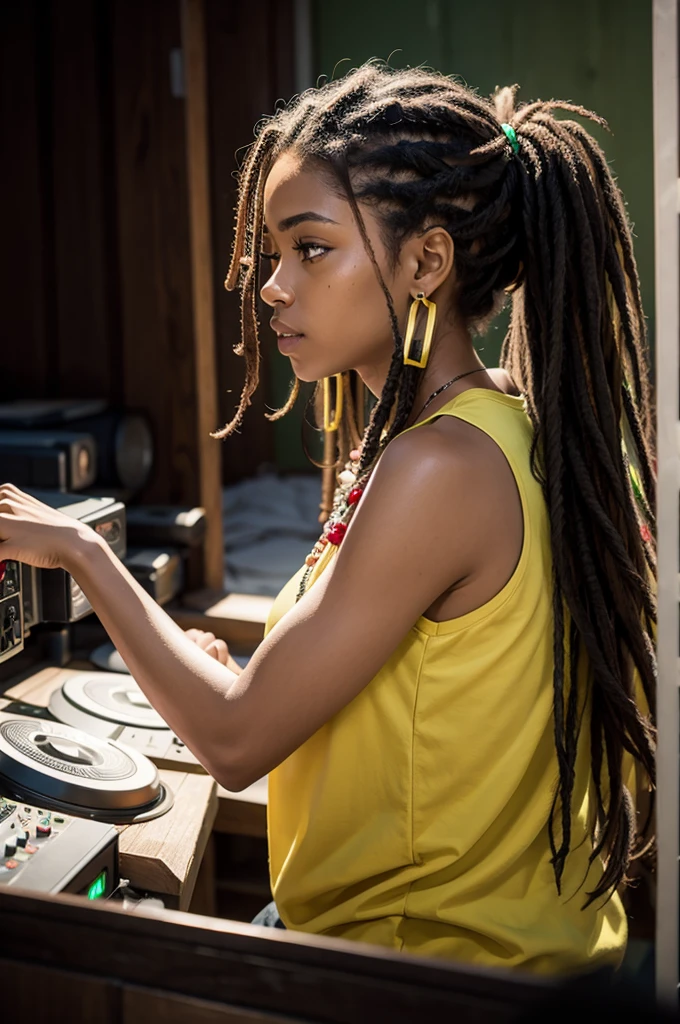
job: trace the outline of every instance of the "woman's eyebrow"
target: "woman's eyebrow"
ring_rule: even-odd
[[[283,232],[287,231],[303,222],[312,221],[330,224],[337,224],[337,222],[328,217],[312,211],[306,211],[286,218],[279,222],[278,227],[279,232]]]

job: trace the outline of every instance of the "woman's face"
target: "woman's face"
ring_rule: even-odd
[[[273,310],[271,325],[277,335],[279,350],[289,358],[298,379],[311,382],[348,369],[357,369],[366,380],[387,372],[394,345],[386,300],[348,202],[335,193],[324,174],[289,151],[276,160],[268,176],[264,196],[265,231],[262,251],[276,255],[271,261],[263,260],[263,278],[270,274],[261,289],[261,297]],[[370,210],[361,208],[368,235],[385,282],[392,295],[400,324],[405,316],[410,296],[406,275],[398,267],[391,273],[377,222]]]

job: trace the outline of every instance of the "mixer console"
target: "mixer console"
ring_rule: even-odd
[[[112,826],[0,797],[0,886],[10,886],[45,893],[65,892],[84,895],[91,899],[108,898],[118,885],[118,831]]]

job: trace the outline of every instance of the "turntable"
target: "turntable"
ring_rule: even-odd
[[[89,735],[60,722],[0,713],[0,792],[18,801],[80,817],[115,824],[130,824],[155,818],[169,810],[173,802],[172,792],[161,782],[156,766],[135,750],[117,742]]]
[[[173,732],[151,705],[131,675],[122,673],[50,668],[42,671],[7,690],[3,697],[12,702],[4,711],[24,715],[46,715],[95,737],[118,741],[150,759],[157,768],[201,773],[205,771],[193,754]]]
[[[48,709],[57,720],[94,735],[109,738],[119,731],[120,726],[140,730],[148,729],[156,731],[169,732],[169,728],[130,675],[98,672],[72,674],[53,693],[49,701]]]

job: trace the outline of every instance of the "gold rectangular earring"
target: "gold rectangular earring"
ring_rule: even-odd
[[[343,405],[343,381],[342,374],[334,374],[336,382],[335,405],[333,412],[333,418],[331,421],[331,409],[330,378],[323,378],[324,406],[324,430],[328,432],[337,431],[341,420]]]
[[[425,369],[427,364],[436,320],[436,303],[427,299],[421,291],[411,302],[404,341],[403,364]],[[421,303],[427,309],[427,316],[420,355],[412,354],[412,347],[420,345],[420,338],[416,337],[416,323]]]

